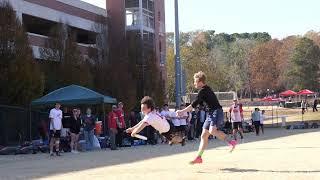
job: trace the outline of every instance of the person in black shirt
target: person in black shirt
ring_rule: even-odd
[[[73,114],[71,118],[70,119],[70,125],[71,141],[70,146],[72,154],[73,153],[78,153],[77,149],[79,136],[80,130],[80,129],[82,125],[80,117],[80,114],[77,113],[80,112],[76,109],[73,109]]]
[[[188,138],[189,140],[193,140],[195,138],[197,129],[196,128],[199,123],[200,125],[200,115],[199,108],[197,107],[193,110],[195,111],[192,111],[191,115],[191,119],[189,123],[190,129],[188,134]]]
[[[194,84],[195,88],[200,89],[196,99],[193,103],[184,109],[176,112],[180,117],[183,113],[192,111],[192,109],[197,107],[197,105],[201,104],[205,106],[208,111],[206,119],[203,125],[203,130],[201,136],[201,140],[198,152],[198,156],[194,160],[189,163],[194,164],[202,163],[202,159],[201,157],[204,151],[208,145],[208,139],[210,135],[216,136],[221,140],[225,141],[227,144],[232,146],[231,152],[235,147],[237,142],[229,137],[223,132],[219,130],[223,125],[224,116],[222,107],[219,102],[216,96],[210,87],[206,85],[206,78],[205,74],[201,71],[194,74]]]
[[[313,112],[318,111],[317,107],[318,103],[319,103],[317,99],[314,100],[313,108]]]
[[[70,132],[70,128],[71,124],[70,123],[70,119],[72,115],[69,111],[67,107],[64,107],[63,111],[62,124],[62,129],[63,127],[65,134],[63,135],[68,136],[69,132]]]

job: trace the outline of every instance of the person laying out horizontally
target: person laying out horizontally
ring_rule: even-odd
[[[180,143],[185,146],[185,140],[182,136],[177,134],[173,129],[169,122],[163,117],[158,113],[155,110],[155,104],[152,98],[148,96],[145,96],[141,101],[141,112],[145,115],[142,121],[141,121],[136,125],[133,127],[126,129],[126,133],[131,133],[132,138],[133,137],[140,132],[147,126],[150,125],[154,128],[169,141],[169,144],[173,144]]]

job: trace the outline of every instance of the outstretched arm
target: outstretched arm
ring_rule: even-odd
[[[192,111],[193,108],[191,104],[185,108],[181,110],[176,111],[176,113],[179,115],[177,116],[181,116],[183,113]]]
[[[130,128],[127,129],[133,129],[131,130],[138,128],[136,127],[141,126],[139,125],[145,122],[141,121],[139,123],[134,126]]]
[[[141,131],[147,126],[149,125],[145,122],[141,122],[143,123],[139,123],[139,125],[135,128],[132,130],[131,135],[132,137],[136,136],[134,135],[138,133]]]
[[[140,121],[139,123],[134,126],[130,128],[126,129],[126,133],[132,133],[133,131],[134,130],[140,127],[141,126],[143,126],[141,125],[146,123],[144,121]],[[139,131],[140,132],[142,129]]]

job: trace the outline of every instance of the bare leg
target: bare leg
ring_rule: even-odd
[[[71,138],[70,147],[72,153],[74,149],[74,135],[75,134],[71,133]]]
[[[218,130],[216,126],[210,126],[210,127],[209,131],[211,135],[215,136],[219,139],[223,141],[226,141],[227,137],[227,135],[223,132]]]
[[[77,150],[78,148],[79,134],[76,134],[75,137],[74,146],[74,150],[77,151],[79,150]]]
[[[231,150],[229,151],[232,152],[234,150],[237,143],[237,141],[229,139],[231,138],[229,137],[223,132],[219,130],[218,130],[216,126],[210,126],[209,132],[211,132],[209,133],[215,136],[219,139],[227,143],[227,144],[232,146]]]
[[[202,131],[200,144],[198,150],[198,155],[201,154],[200,156],[202,155],[203,151],[207,148],[208,144],[208,138],[210,135],[209,131],[207,129],[203,129]]]
[[[51,137],[50,142],[50,154],[54,153],[53,152],[53,150],[55,139],[54,137]]]
[[[60,154],[59,153],[60,150],[59,149],[60,139],[59,138],[55,138],[55,143],[56,153],[59,157]]]
[[[241,138],[242,140],[243,138],[243,130],[244,129],[240,128],[238,130],[240,134]]]
[[[189,163],[191,164],[195,164],[202,163],[202,159],[201,157],[205,149],[207,148],[208,144],[208,139],[210,135],[209,131],[207,129],[203,129],[202,131],[200,144],[199,147],[198,152],[198,156],[194,160]]]
[[[233,129],[233,136],[236,141],[237,137],[235,136],[237,136],[236,132],[237,134],[237,129]]]

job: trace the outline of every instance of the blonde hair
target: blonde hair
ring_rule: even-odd
[[[194,74],[194,78],[198,79],[199,81],[200,83],[200,81],[204,83],[205,83],[206,79],[206,76],[204,72],[200,71]]]

